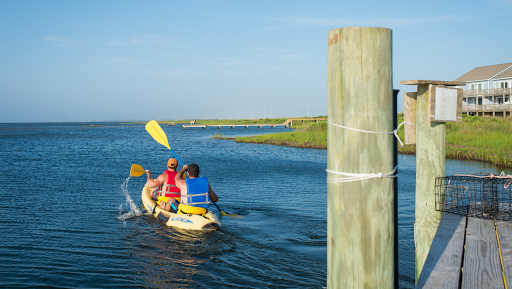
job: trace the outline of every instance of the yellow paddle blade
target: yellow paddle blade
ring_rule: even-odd
[[[142,175],[146,172],[145,171],[142,166],[136,164],[132,164],[130,172],[130,176],[137,177]]]
[[[151,120],[151,121],[147,123],[145,127],[149,134],[159,143],[165,146],[169,149],[171,149],[166,136],[164,132],[159,125],[155,120]]]

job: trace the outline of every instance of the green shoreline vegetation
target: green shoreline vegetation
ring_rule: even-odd
[[[262,135],[241,137],[229,138],[225,137],[224,134],[216,134],[212,137],[215,139],[230,139],[237,142],[250,143],[267,144],[285,146],[305,148],[327,149],[327,124],[324,120],[320,122],[302,126],[298,129],[288,132],[264,134]],[[297,126],[293,126],[292,128],[297,128]]]
[[[261,119],[196,119],[196,125],[213,125],[220,124],[218,125],[231,124],[236,124],[234,125],[243,124],[281,124],[290,118],[265,118]],[[177,120],[175,121],[156,121],[160,124],[176,123],[177,124],[190,124],[191,120]],[[128,124],[145,124],[148,122],[134,122]]]
[[[502,118],[480,117],[463,115],[462,123],[446,123],[446,157],[457,159],[482,161],[505,167],[512,167],[512,117]],[[301,127],[301,129],[288,132],[264,134],[264,135],[229,138],[226,137],[222,134],[216,134],[211,138],[218,139],[230,139],[236,142],[266,144],[305,148],[327,149],[327,125],[325,121],[321,121],[318,123],[311,123]],[[397,152],[405,154],[415,154],[415,145],[404,145],[402,148],[399,144]],[[404,129],[402,126],[398,133],[399,137],[404,141]],[[403,114],[397,114],[398,125],[403,122]],[[274,123],[279,123],[276,118]],[[255,123],[261,123],[258,119]],[[298,128],[294,126],[291,128]]]

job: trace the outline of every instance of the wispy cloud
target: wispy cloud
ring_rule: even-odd
[[[69,48],[74,48],[81,47],[89,45],[90,44],[86,41],[81,39],[72,38],[64,37],[66,36],[54,35],[56,36],[52,36],[44,37],[43,40],[55,43],[57,46]]]
[[[512,8],[512,0],[499,0],[496,2],[500,5],[507,6],[511,6]]]
[[[310,57],[300,52],[291,52],[284,49],[268,47],[251,47],[246,50],[257,53],[251,56],[260,59],[271,60],[275,61],[276,60],[281,60],[285,61],[290,60],[294,61],[306,59]]]
[[[100,58],[95,60],[95,61],[105,63],[119,64],[128,65],[138,65],[147,64],[151,62],[137,60],[132,58],[114,57],[110,57],[112,58]]]
[[[268,47],[251,47],[246,50],[262,53],[269,54],[274,54],[286,52],[286,50],[278,48]]]
[[[474,17],[454,15],[439,15],[431,17],[422,16],[424,17],[402,18],[373,18],[369,20],[360,19],[356,20],[350,17],[340,18],[327,18],[307,16],[303,15],[304,16],[288,16],[273,18],[264,17],[269,21],[279,23],[295,26],[388,26],[393,27],[424,23],[445,22],[451,22],[472,20],[476,19]],[[505,1],[512,1],[512,0],[502,0]]]
[[[105,41],[104,44],[108,45],[123,46],[132,46],[144,44],[154,45],[157,44],[162,44],[171,43],[171,39],[167,36],[159,35],[136,35],[138,36],[133,36],[132,38],[124,40],[113,40],[115,39]]]

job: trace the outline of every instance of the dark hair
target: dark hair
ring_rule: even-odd
[[[189,176],[194,178],[199,176],[199,166],[196,164],[190,164],[187,169]]]

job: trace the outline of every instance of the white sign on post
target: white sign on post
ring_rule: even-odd
[[[435,86],[430,84],[429,91],[429,99],[430,121],[435,122],[461,122],[462,118],[462,89],[443,87]]]

